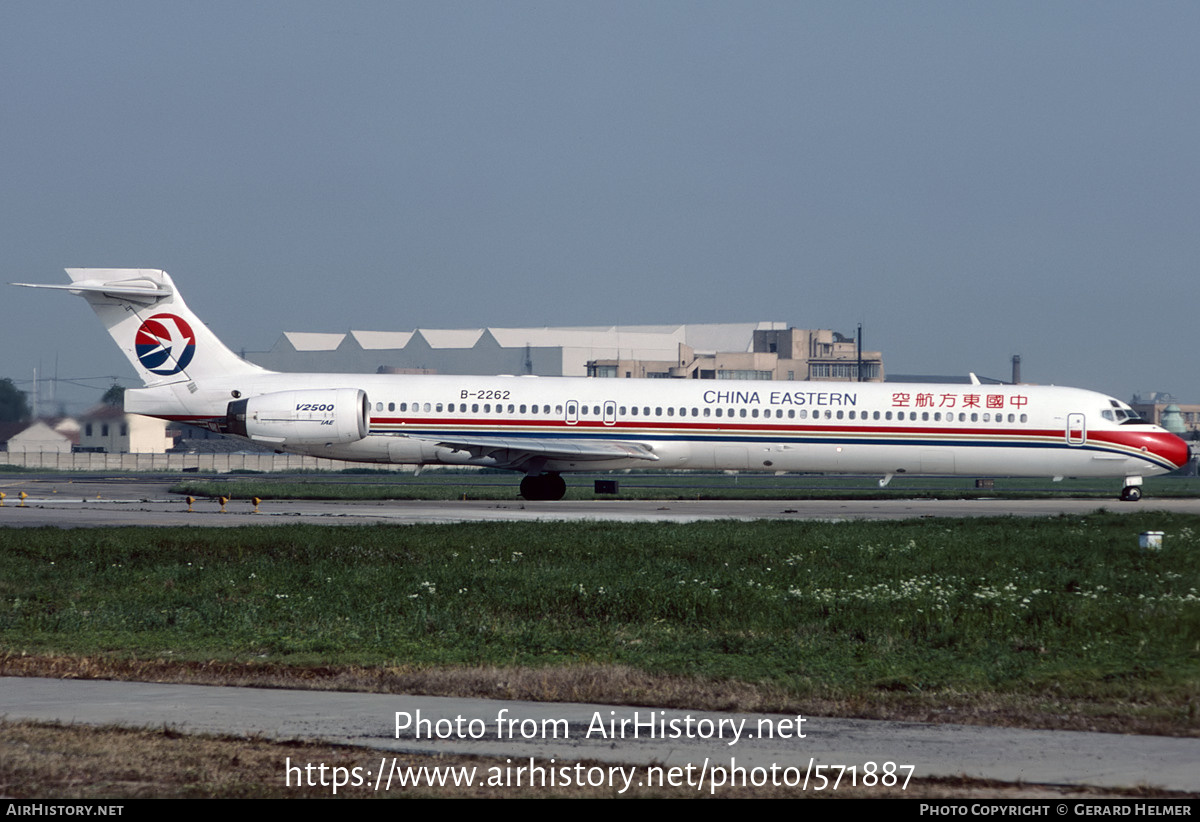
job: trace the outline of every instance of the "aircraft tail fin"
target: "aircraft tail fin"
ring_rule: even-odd
[[[186,305],[166,271],[147,269],[67,268],[71,285],[17,284],[28,287],[64,290],[86,299],[147,386],[203,380],[207,378],[269,373],[264,369],[237,356],[220,341]]]

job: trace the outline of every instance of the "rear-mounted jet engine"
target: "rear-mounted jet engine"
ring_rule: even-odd
[[[369,403],[365,392],[360,389],[343,388],[337,389],[275,392],[230,402],[227,409],[226,428],[228,433],[266,444],[284,447],[351,443],[365,438],[369,431]]]

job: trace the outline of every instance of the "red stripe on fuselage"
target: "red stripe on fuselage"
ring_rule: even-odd
[[[1017,436],[1041,439],[1066,439],[1062,429],[1028,429],[1001,427],[975,428],[908,426],[787,424],[775,423],[735,423],[675,421],[669,419],[657,422],[623,420],[617,423],[605,423],[599,420],[585,420],[569,423],[562,419],[464,418],[401,418],[372,417],[371,425],[411,427],[486,428],[521,430],[529,428],[553,428],[568,431],[574,430],[660,433],[675,431],[681,433],[736,433],[804,435],[866,435],[878,437],[892,437],[902,435],[931,437],[988,438]]]

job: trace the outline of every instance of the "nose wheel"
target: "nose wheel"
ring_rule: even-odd
[[[566,485],[560,474],[554,473],[548,473],[537,475],[526,475],[520,482],[520,495],[527,500],[534,501],[552,501],[561,500],[565,494]]]
[[[1141,499],[1142,495],[1142,489],[1138,486],[1128,485],[1123,488],[1119,498],[1123,501],[1131,501],[1135,502]]]

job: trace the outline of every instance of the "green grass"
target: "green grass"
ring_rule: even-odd
[[[1149,512],[1050,519],[919,520],[896,523],[496,524],[431,526],[83,529],[0,530],[0,648],[7,652],[188,660],[261,660],[294,665],[523,665],[621,664],[649,672],[768,684],[796,697],[859,698],[889,691],[979,691],[1156,704],[1196,726],[1194,698],[1200,685],[1200,518]],[[1165,548],[1154,554],[1137,549],[1137,533],[1165,530]]]

